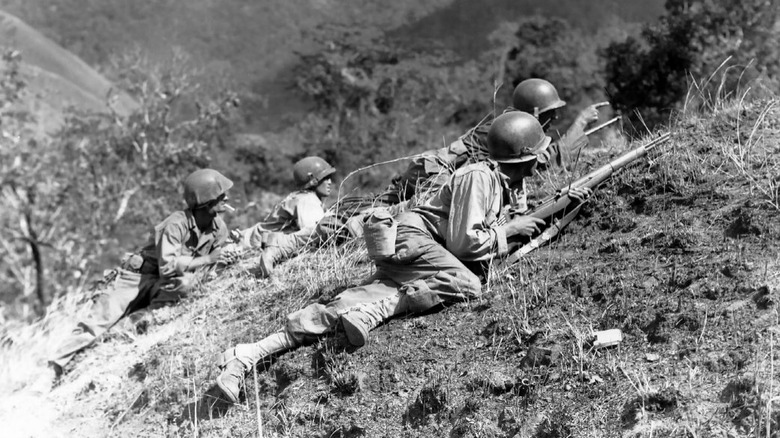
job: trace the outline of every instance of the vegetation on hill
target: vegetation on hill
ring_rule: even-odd
[[[732,95],[742,86],[760,77],[764,86],[775,90],[780,82],[780,3],[757,0],[738,2],[723,0],[696,2],[685,0],[671,0],[666,2],[666,12],[658,24],[645,28],[640,38],[630,37],[607,47],[604,54],[606,60],[605,75],[611,102],[631,118],[631,132],[644,132],[644,127],[666,122],[671,109],[679,109],[681,104],[705,104],[713,98]],[[712,74],[720,70],[725,72],[714,82]],[[700,94],[710,99],[697,99]],[[690,91],[694,91],[693,95],[684,96]]]
[[[61,133],[50,140],[34,140],[24,131],[25,114],[10,109],[25,93],[18,52],[7,51],[0,80],[0,187],[5,207],[0,214],[0,280],[5,283],[1,361],[0,390],[12,396],[0,400],[0,416],[19,436],[64,436],[77,429],[80,435],[202,436],[279,436],[450,436],[454,437],[677,436],[775,437],[780,429],[775,364],[778,328],[780,160],[777,94],[767,90],[778,80],[776,40],[777,6],[771,2],[667,2],[668,12],[658,24],[623,42],[619,26],[588,34],[558,19],[531,18],[499,28],[483,58],[465,62],[447,49],[411,50],[383,33],[355,27],[321,26],[308,35],[319,50],[297,54],[295,90],[314,104],[307,116],[261,138],[273,146],[242,143],[244,94],[199,92],[189,63],[174,62],[161,68],[138,57],[117,58],[109,74],[141,104],[134,115],[71,113]],[[286,314],[314,300],[325,301],[372,270],[359,242],[322,249],[285,263],[275,278],[260,281],[251,274],[258,257],[251,256],[202,288],[182,305],[130,317],[79,359],[51,392],[31,383],[44,371],[45,359],[75,319],[84,316],[95,272],[144,240],[146,230],[181,203],[176,184],[189,170],[206,165],[230,170],[242,216],[229,218],[232,225],[245,224],[263,214],[262,190],[289,188],[289,163],[305,154],[321,154],[339,167],[341,180],[352,170],[446,144],[477,121],[508,104],[511,85],[536,74],[553,78],[573,110],[606,95],[624,115],[640,114],[625,131],[645,142],[651,130],[671,130],[674,139],[657,153],[606,183],[558,241],[506,271],[496,269],[482,299],[426,315],[390,321],[372,334],[372,342],[362,349],[348,349],[338,333],[263,364],[251,376],[243,404],[229,408],[213,386],[215,354],[233,344],[257,339],[279,328]],[[585,148],[574,172],[580,175],[634,144],[613,133]],[[395,162],[351,174],[340,193],[377,191],[404,162]],[[591,344],[594,330],[621,328],[625,340],[616,348],[600,349]],[[546,194],[572,180],[572,175],[553,172],[533,181],[533,189]]]
[[[115,260],[123,253],[143,243],[148,231],[182,202],[178,186],[182,175],[211,162],[210,154],[217,154],[236,104],[235,96],[227,94],[212,102],[199,105],[192,116],[177,114],[194,86],[185,70],[156,71],[136,63],[123,68],[123,87],[140,102],[140,110],[127,117],[112,113],[70,113],[57,135],[52,138],[29,134],[28,118],[36,116],[13,110],[15,101],[26,98],[24,78],[19,74],[22,58],[15,50],[5,54],[7,68],[0,82],[0,91],[5,107],[0,109],[0,125],[4,133],[0,145],[0,187],[4,208],[0,216],[0,225],[5,231],[0,239],[3,257],[0,279],[5,286],[1,296],[6,305],[4,317],[27,319],[43,315],[52,298],[80,290],[94,280],[108,259]]]
[[[305,115],[309,102],[295,98],[288,90],[295,82],[289,70],[299,61],[296,53],[313,54],[320,48],[309,34],[319,26],[329,24],[391,32],[410,51],[431,47],[453,51],[467,60],[473,60],[487,47],[489,36],[501,22],[511,22],[530,13],[561,17],[588,34],[614,16],[626,22],[646,22],[655,19],[662,11],[663,0],[592,0],[586,3],[576,0],[555,0],[541,4],[534,0],[483,0],[479,2],[446,0],[398,0],[391,2],[372,0],[353,0],[346,2],[311,0],[292,2],[281,0],[222,0],[218,2],[201,0],[97,0],[0,0],[0,8],[20,17],[94,66],[108,66],[114,55],[139,47],[157,61],[167,61],[170,47],[178,47],[191,56],[194,66],[204,73],[198,80],[203,87],[220,89],[227,85],[241,93],[244,104],[243,116],[250,130],[283,129],[288,122],[286,115],[292,114],[297,118]]]
[[[258,280],[251,273],[257,259],[251,257],[207,284],[185,304],[123,322],[106,340],[80,357],[72,370],[45,399],[34,399],[43,421],[11,424],[30,434],[55,436],[76,427],[82,435],[191,436],[276,436],[459,436],[508,437],[703,436],[774,437],[780,427],[775,395],[780,381],[775,370],[780,262],[775,249],[780,241],[780,183],[777,179],[780,163],[777,96],[713,101],[714,111],[691,111],[675,118],[669,144],[604,184],[559,241],[526,257],[519,266],[494,274],[481,299],[422,316],[394,319],[371,333],[371,343],[357,350],[348,347],[340,333],[270,360],[248,376],[246,394],[239,406],[227,406],[214,386],[216,354],[235,343],[256,340],[280,328],[287,313],[313,301],[325,301],[372,270],[361,246],[329,247],[285,263],[274,279]],[[33,356],[22,362],[31,366],[6,371],[20,384],[39,366],[38,357],[63,334],[55,328],[62,321],[46,320],[38,327],[49,335],[16,339],[2,351],[6,358],[18,358],[20,349]],[[587,151],[578,168],[580,174],[635,145],[615,141]],[[597,348],[591,342],[595,330],[622,329],[624,339],[617,347]],[[566,174],[533,184],[544,193],[569,181]],[[24,412],[31,400],[16,397],[14,406]]]

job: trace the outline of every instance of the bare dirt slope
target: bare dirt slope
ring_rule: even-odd
[[[329,248],[286,263],[273,280],[255,280],[251,258],[227,272],[225,277],[205,284],[197,297],[179,307],[147,315],[139,322],[128,321],[101,344],[82,355],[74,369],[50,392],[34,396],[28,383],[41,370],[46,342],[23,336],[10,337],[3,349],[3,360],[19,358],[27,372],[6,373],[2,381],[16,383],[0,406],[4,425],[13,425],[18,436],[212,436],[369,437],[776,437],[780,432],[779,387],[776,344],[780,333],[777,306],[780,283],[780,196],[780,120],[776,99],[721,106],[703,115],[688,114],[672,127],[673,138],[662,150],[604,184],[561,240],[534,253],[508,271],[495,273],[482,298],[422,316],[394,319],[373,332],[369,346],[351,349],[338,334],[269,361],[249,375],[245,400],[238,406],[227,406],[213,386],[215,355],[235,343],[258,339],[280,328],[287,313],[313,300],[324,301],[371,270],[360,247]],[[620,329],[625,339],[617,346],[599,349],[591,345],[593,330]],[[618,153],[615,146],[595,149],[577,165],[582,171],[596,166]],[[61,333],[52,320],[44,326],[51,345]],[[544,192],[553,184],[538,182]]]

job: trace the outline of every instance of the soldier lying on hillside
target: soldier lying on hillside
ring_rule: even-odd
[[[88,319],[78,323],[70,335],[59,347],[49,363],[58,375],[77,352],[88,346],[126,315],[146,307],[155,308],[174,304],[187,295],[197,283],[196,271],[218,264],[226,265],[234,261],[237,254],[221,249],[228,236],[228,228],[220,215],[231,208],[227,203],[228,199],[227,192],[234,183],[214,169],[201,169],[192,173],[183,180],[184,194],[187,209],[173,213],[154,228],[147,244],[139,251],[126,257],[120,266],[111,272],[110,285],[95,299]]]
[[[332,188],[332,176],[337,170],[320,157],[305,157],[293,165],[293,176],[298,189],[290,194],[274,207],[273,211],[262,221],[247,229],[232,232],[231,239],[243,247],[248,247],[262,249],[260,272],[264,277],[270,276],[275,264],[290,257],[299,250],[308,245],[318,245],[322,239],[327,238],[326,233],[320,223],[326,216],[322,201],[330,195]]]
[[[240,344],[223,352],[220,365],[222,371],[215,381],[227,398],[234,403],[238,401],[241,382],[246,371],[268,355],[296,347],[319,336],[333,331],[341,324],[350,343],[356,346],[364,346],[370,330],[393,316],[425,311],[441,303],[478,298],[481,294],[481,281],[464,265],[464,261],[487,261],[506,254],[508,249],[507,238],[514,236],[529,236],[538,232],[543,220],[518,214],[499,226],[499,219],[505,216],[513,188],[522,187],[524,178],[531,176],[537,164],[546,162],[550,138],[546,136],[539,122],[530,114],[516,111],[499,116],[492,125],[487,136],[487,150],[490,159],[467,165],[457,170],[436,194],[396,218],[398,223],[394,255],[376,261],[376,272],[360,286],[345,290],[326,305],[315,303],[288,315],[285,328],[256,343]],[[569,195],[579,203],[590,195],[590,190],[572,190]]]
[[[272,219],[255,226],[255,233],[250,243],[247,239],[251,230],[242,231],[240,240],[246,245],[266,249],[261,259],[260,273],[268,277],[276,263],[291,256],[298,250],[308,245],[315,247],[332,238],[339,240],[360,235],[360,226],[356,226],[370,213],[382,208],[366,205],[350,208],[340,201],[339,215],[325,215],[321,203],[314,202],[314,196],[308,203],[312,217],[319,217],[313,233],[310,229],[296,228],[294,222],[289,221],[300,193],[311,193],[311,187],[290,195],[277,208],[273,214],[281,213],[288,221]],[[396,177],[386,191],[377,198],[378,204],[399,205],[391,210],[394,214],[433,195],[444,185],[455,170],[469,163],[484,161],[487,157],[487,134],[493,120],[489,120],[473,128],[447,147],[423,152],[411,162],[403,174]],[[556,88],[547,81],[540,79],[529,79],[518,84],[513,93],[513,107],[506,108],[505,112],[524,111],[535,115],[546,132],[556,118],[558,109],[567,104],[559,98]],[[563,137],[550,145],[550,159],[562,167],[565,162],[563,157],[574,142],[584,135],[584,129],[598,118],[597,104],[583,109]],[[527,207],[525,196],[519,196],[514,200],[516,209],[523,210]],[[311,157],[304,160],[321,160],[318,164],[324,169],[333,169],[325,161],[315,157]],[[306,184],[304,177],[300,182],[296,175],[296,181],[300,186]],[[281,223],[288,228],[278,229]],[[302,159],[296,166],[304,164]]]
[[[466,164],[482,161],[487,158],[487,135],[494,120],[490,119],[469,130],[456,141],[444,148],[427,151],[413,160],[402,174],[394,178],[387,190],[379,196],[380,200],[389,204],[396,204],[408,201],[413,204],[422,198],[434,194],[446,183],[453,172]],[[566,105],[566,101],[561,100],[555,87],[549,82],[542,79],[532,78],[520,82],[513,91],[513,106],[508,108],[503,112],[522,111],[534,115],[539,121],[546,133],[558,117],[558,110]],[[584,135],[585,128],[599,117],[598,108],[601,104],[595,104],[583,109],[563,136],[551,144],[548,150],[549,162],[561,167],[565,166],[569,151],[576,141]]]

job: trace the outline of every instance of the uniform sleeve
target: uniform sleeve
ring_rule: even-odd
[[[495,202],[494,182],[490,175],[483,172],[470,172],[458,176],[452,182],[452,200],[446,239],[446,248],[461,260],[470,261],[482,261],[490,259],[493,254],[504,255],[507,251],[507,244],[505,230],[501,227],[494,224],[487,225],[486,220],[491,208],[491,203]]]
[[[565,153],[571,150],[571,149],[578,140],[585,135],[585,130],[587,123],[577,118],[568,129],[560,138],[557,142],[559,153]]]
[[[295,217],[298,230],[302,232],[313,232],[320,220],[324,217],[325,213],[321,200],[315,195],[310,196],[304,196],[298,197],[295,209]]]
[[[159,267],[159,273],[161,277],[171,277],[183,275],[194,257],[186,255],[182,255],[182,250],[188,231],[185,225],[180,223],[169,223],[160,231],[157,240],[156,245]]]

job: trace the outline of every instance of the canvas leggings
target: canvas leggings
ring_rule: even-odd
[[[168,278],[161,278],[154,273],[143,273],[117,268],[115,277],[110,286],[101,293],[94,299],[87,319],[79,322],[69,335],[59,346],[50,362],[59,366],[63,367],[81,350],[87,347],[125,316],[133,312],[147,307],[154,308],[174,304],[189,293],[193,288],[196,282],[195,274],[188,273],[183,276]]]
[[[297,346],[314,339],[321,335],[335,330],[342,314],[355,311],[378,316],[385,320],[395,316],[423,312],[440,303],[473,299],[481,296],[481,285],[478,277],[427,232],[421,217],[414,213],[403,213],[397,219],[399,223],[396,241],[396,254],[386,261],[378,262],[375,274],[368,278],[363,285],[345,290],[326,305],[315,303],[288,315],[285,328],[257,343],[240,344],[224,353],[223,364],[232,359],[237,359],[249,368],[268,354]]]

